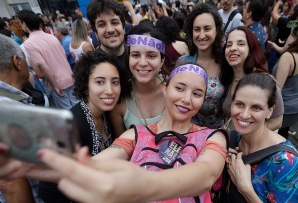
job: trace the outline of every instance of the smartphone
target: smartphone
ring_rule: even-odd
[[[0,103],[0,142],[7,144],[9,148],[7,155],[24,161],[36,163],[43,163],[37,156],[37,151],[42,148],[49,148],[65,155],[70,156],[80,147],[80,143],[78,131],[75,126],[73,116],[71,112],[67,110],[62,110],[40,107],[24,105],[19,105],[7,103]]]

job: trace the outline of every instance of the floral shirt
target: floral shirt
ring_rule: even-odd
[[[255,191],[259,197],[263,202],[270,203],[290,203],[298,202],[298,157],[291,153],[282,151],[272,155],[260,162],[252,166],[252,178],[251,176],[253,186]],[[282,144],[295,148],[291,142],[287,140],[288,141],[283,142]]]
[[[199,112],[192,118],[191,122],[197,125],[201,126],[205,126],[209,128],[214,129],[218,128],[222,126],[224,122],[224,118],[223,113],[219,113],[222,111],[222,106],[224,91],[224,87],[220,82],[219,75],[217,76],[208,78],[208,85],[204,102]],[[196,63],[197,55],[197,54],[192,55],[194,56],[189,55],[185,55],[180,57],[177,62],[177,64],[179,64],[185,62],[189,62]]]
[[[205,126],[209,128],[214,128],[214,129],[218,128],[222,126],[224,121],[223,114],[221,116],[217,116],[216,113],[221,110],[222,106],[222,98],[224,94],[224,86],[220,83],[219,76],[214,77],[208,78],[208,85],[204,102],[200,110],[203,111],[209,111],[214,109],[216,114],[212,115],[205,115],[199,112],[193,117],[191,121],[196,124],[200,126]]]

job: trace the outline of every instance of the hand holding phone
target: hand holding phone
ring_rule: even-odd
[[[5,103],[0,103],[0,141],[6,144],[8,147],[7,155],[27,162],[42,163],[37,156],[37,151],[42,148],[48,148],[69,156],[73,155],[76,150],[80,145],[78,133],[74,125],[72,112],[66,110],[62,110],[39,107],[24,105],[20,105]]]

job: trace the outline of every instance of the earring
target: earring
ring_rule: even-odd
[[[271,115],[269,115],[265,118],[267,119],[270,119]]]

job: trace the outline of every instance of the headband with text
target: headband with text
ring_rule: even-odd
[[[162,41],[152,37],[144,35],[128,35],[127,42],[127,46],[137,45],[140,46],[146,46],[152,48],[153,48],[164,54],[165,52],[165,45]]]
[[[181,72],[190,72],[198,75],[203,78],[206,84],[207,87],[208,81],[208,77],[206,71],[201,67],[197,65],[191,64],[187,64],[179,66],[172,71],[168,79],[169,80],[175,75]]]

